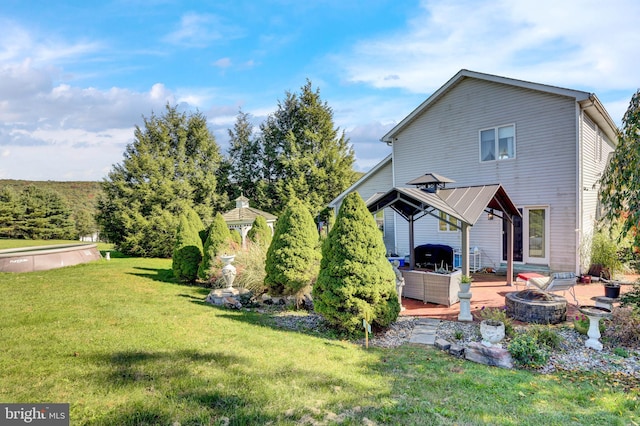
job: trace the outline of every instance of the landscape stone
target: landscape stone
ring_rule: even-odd
[[[451,346],[451,345],[448,341],[444,339],[439,338],[435,340],[435,347],[444,351],[448,351]]]
[[[487,347],[478,342],[473,342],[468,344],[466,350],[464,351],[465,359],[486,365],[495,366],[503,368],[513,368],[513,361],[511,356],[506,349],[498,347]]]
[[[459,357],[460,357],[464,356],[465,352],[465,348],[460,345],[454,344],[452,344],[449,349],[449,353],[454,356]]]

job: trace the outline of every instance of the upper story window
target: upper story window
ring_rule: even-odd
[[[480,130],[480,162],[501,160],[515,158],[515,125],[510,125]]]

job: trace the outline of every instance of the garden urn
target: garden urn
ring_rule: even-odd
[[[480,324],[480,331],[482,338],[482,345],[488,347],[499,346],[498,344],[505,336],[505,327],[503,322],[495,320],[488,319],[484,320]]]

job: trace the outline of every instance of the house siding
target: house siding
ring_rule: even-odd
[[[595,225],[598,219],[598,198],[599,187],[598,183],[606,166],[609,156],[614,150],[614,145],[587,114],[583,114],[579,117],[583,150],[581,163],[582,193],[581,241],[579,242],[580,264],[583,272],[589,268],[590,245]]]
[[[395,164],[395,181],[397,187],[427,172],[437,173],[457,181],[450,186],[478,185],[501,183],[517,207],[544,206],[549,208],[549,267],[553,270],[575,270],[577,214],[576,206],[577,170],[577,138],[578,110],[574,98],[472,78],[464,78],[418,116],[399,133],[393,144],[393,160]],[[516,155],[514,159],[481,163],[479,159],[479,129],[515,124],[516,144]],[[490,221],[483,217],[471,228],[469,246],[481,248],[483,266],[498,267],[502,259],[501,220]],[[435,218],[425,217],[415,222],[415,244],[443,243],[460,248],[460,232],[438,232],[438,222]],[[402,219],[397,220],[397,246],[399,251],[408,251],[408,224]]]

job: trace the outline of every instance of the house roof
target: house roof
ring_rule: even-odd
[[[509,78],[462,69],[446,83],[436,91],[399,123],[380,139],[386,143],[393,142],[397,135],[444,95],[465,79],[472,78],[533,90],[574,98],[580,105],[607,135],[614,144],[617,136],[617,127],[595,94],[587,92]]]
[[[375,212],[390,207],[408,220],[411,215],[416,219],[428,214],[438,217],[436,210],[447,214],[454,218],[471,225],[475,224],[482,214],[488,208],[503,212],[510,216],[520,216],[519,212],[500,183],[491,185],[485,185],[443,189],[436,192],[431,192],[416,188],[394,188],[389,191],[370,198],[366,203],[369,210]]]
[[[382,160],[362,176],[358,180],[332,200],[328,205],[330,207],[334,207],[348,194],[363,183],[374,175],[377,171],[381,169],[392,161],[392,154],[390,154]],[[393,184],[389,184],[390,187]]]
[[[267,222],[274,222],[277,218],[277,217],[269,213],[254,208],[248,207],[241,207],[239,208],[235,208],[223,214],[222,215],[224,219],[227,224],[252,224],[255,219],[259,216],[263,216]]]

